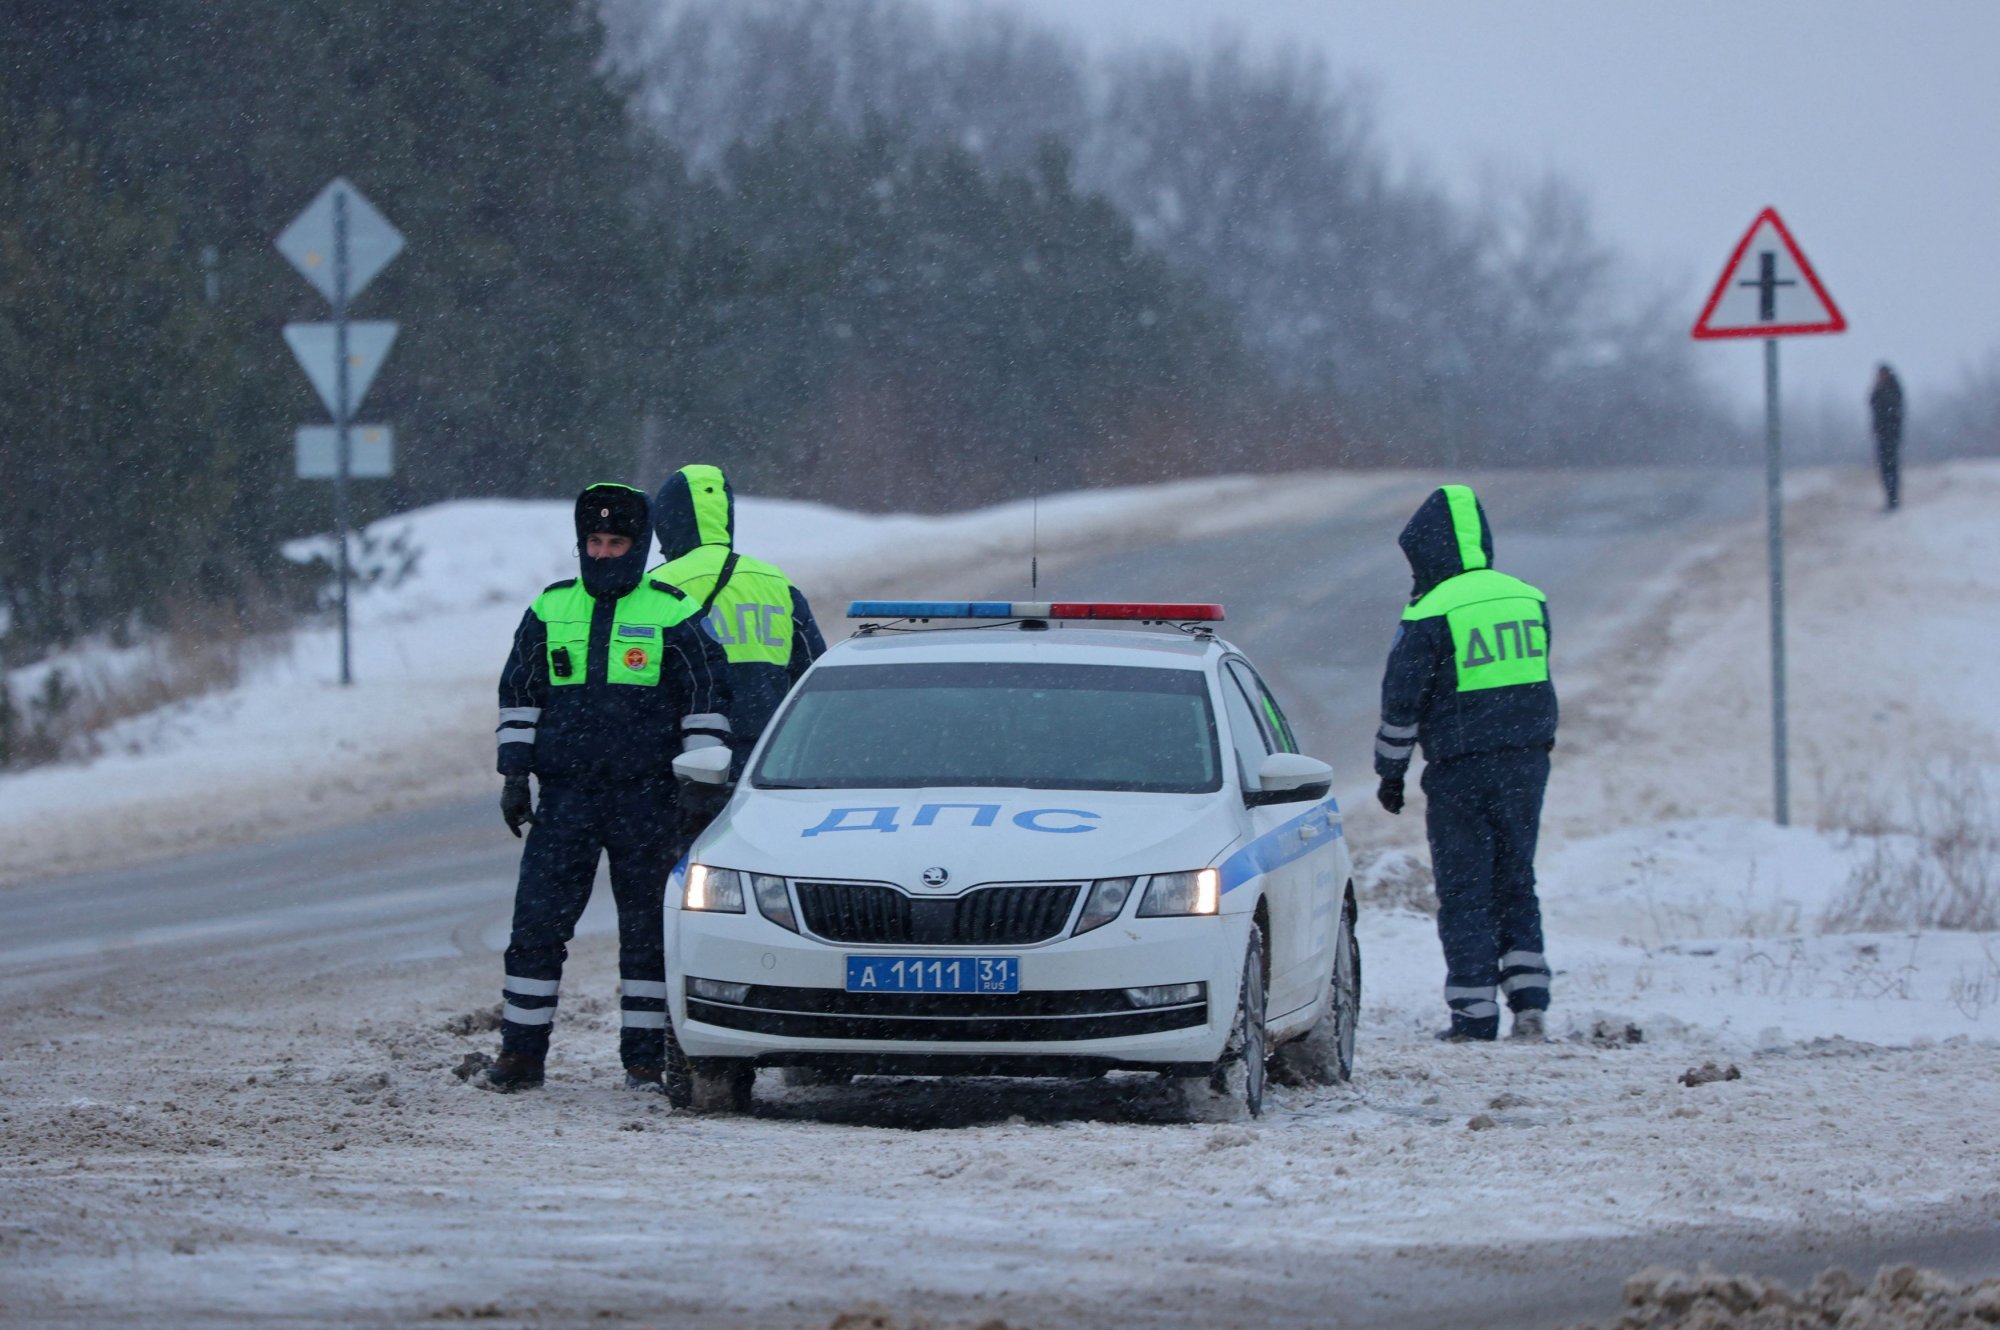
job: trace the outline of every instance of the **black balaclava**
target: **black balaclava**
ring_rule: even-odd
[[[586,488],[577,499],[574,517],[583,587],[594,597],[621,597],[638,586],[649,560],[650,508],[645,492],[616,483],[598,483]],[[589,534],[609,533],[628,537],[632,543],[626,554],[610,559],[593,559],[584,551]]]

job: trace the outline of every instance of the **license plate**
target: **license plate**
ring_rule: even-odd
[[[1020,992],[1018,957],[969,957],[951,958],[880,956],[848,956],[846,963],[846,990],[850,992],[1010,994]]]

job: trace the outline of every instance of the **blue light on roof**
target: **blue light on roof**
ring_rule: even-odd
[[[902,618],[935,619],[990,618],[997,619],[1017,617],[1017,610],[1012,602],[941,601],[881,601],[852,601],[847,612],[848,618]]]

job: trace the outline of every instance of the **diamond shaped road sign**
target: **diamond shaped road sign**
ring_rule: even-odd
[[[339,302],[335,257],[337,214],[344,215],[347,253],[346,299],[353,300],[404,247],[403,235],[344,177],[335,177],[277,238],[276,247],[329,301]]]
[[[295,323],[284,325],[283,336],[329,411],[338,420],[343,412],[338,397],[337,325],[333,323]],[[355,321],[348,324],[348,400],[345,406],[349,416],[358,409],[397,336],[398,324],[392,321]]]

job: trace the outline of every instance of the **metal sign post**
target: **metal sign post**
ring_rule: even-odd
[[[338,555],[340,648],[340,680],[343,685],[351,685],[349,599],[350,584],[348,491],[351,463],[349,424],[352,409],[348,341],[348,315],[349,282],[347,192],[339,191],[333,196],[334,312],[337,378],[335,421],[337,436],[334,484]]]
[[[356,475],[351,435],[354,413],[395,338],[396,324],[384,322],[352,324],[348,304],[403,248],[403,236],[344,178],[335,178],[277,238],[278,250],[333,304],[332,324],[289,324],[284,330],[286,339],[334,418],[331,472],[311,464],[304,430],[300,432],[299,474],[303,479],[327,475],[333,480],[338,552],[340,647],[340,682],[351,685],[349,482]],[[385,440],[378,469],[371,466],[367,475],[388,475],[388,454]]]
[[[1780,826],[1790,825],[1788,762],[1788,717],[1784,619],[1784,571],[1778,338],[1764,338],[1766,413],[1766,446],[1767,549],[1772,682],[1774,790],[1775,821]]]
[[[1847,323],[1774,208],[1766,208],[1756,219],[1734,249],[1691,334],[1697,339],[1763,338],[1765,375],[1767,539],[1771,647],[1775,821],[1782,827],[1790,824],[1786,653],[1784,619],[1784,570],[1778,337],[1844,331]]]

